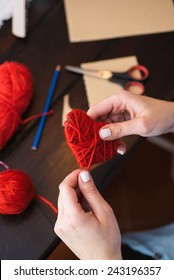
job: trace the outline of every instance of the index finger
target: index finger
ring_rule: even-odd
[[[60,191],[59,193],[58,206],[60,216],[62,211],[62,214],[64,214],[68,213],[68,215],[72,214],[73,215],[77,215],[82,209],[80,204],[78,201],[77,193],[76,190],[78,183],[78,175],[80,171],[81,170],[75,170],[66,177],[62,182],[59,187]]]
[[[125,99],[123,94],[124,90],[120,90],[114,94],[102,100],[98,103],[89,108],[89,109],[87,112],[87,113],[93,120],[97,120],[99,119],[103,121],[107,121],[107,119],[109,120],[112,115],[118,113],[123,112],[123,108],[125,108]]]

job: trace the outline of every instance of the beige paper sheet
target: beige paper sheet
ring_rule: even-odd
[[[64,0],[65,10],[70,42],[80,42],[84,41],[97,40],[129,36],[174,31],[174,9],[173,0]]]
[[[113,94],[117,91],[121,89],[121,86],[115,83],[110,82],[106,80],[103,80],[87,76],[84,76],[84,80],[86,92],[88,100],[89,107],[97,103],[103,99]],[[85,63],[81,64],[82,68],[98,70],[109,70],[121,72],[126,71],[132,66],[137,65],[138,63],[136,56],[127,56],[129,57],[124,57],[113,59],[99,61],[95,62]]]

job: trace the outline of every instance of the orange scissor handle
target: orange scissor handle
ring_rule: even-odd
[[[149,71],[148,70],[145,66],[141,65],[136,65],[132,67],[131,67],[128,72],[129,76],[133,79],[142,81],[143,80],[147,79],[149,75]],[[137,70],[140,71],[141,75],[140,77],[137,77]]]
[[[125,82],[124,89],[136,94],[139,94],[140,95],[144,93],[145,89],[144,85],[142,83],[135,81],[131,81],[126,83]]]

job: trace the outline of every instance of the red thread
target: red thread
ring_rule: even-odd
[[[117,146],[118,148],[117,140],[111,141],[104,141],[100,138],[99,133],[100,128],[108,123],[105,122],[95,122],[87,115],[85,111],[77,109],[73,109],[67,116],[67,120],[65,123],[65,135],[67,143],[75,157],[81,168],[85,168],[89,169],[92,164],[99,163],[103,162],[112,158],[117,152]]]
[[[52,110],[51,108],[48,112],[42,113],[37,114],[29,117],[21,121],[21,124],[25,124],[35,119],[39,118],[43,116],[48,116],[53,114],[54,112],[53,108]]]
[[[38,194],[36,194],[36,197],[43,201],[45,203],[57,214],[58,214],[58,209],[48,200],[42,196]]]
[[[8,166],[2,162],[0,162],[0,165],[3,165],[7,170],[0,172],[0,214],[6,214],[10,215],[19,214],[23,212],[29,205],[34,198],[38,198],[48,205],[57,215],[58,211],[57,208],[48,200],[42,196],[35,193],[35,190],[33,184],[31,180],[27,174],[19,170],[10,170]]]
[[[4,147],[15,132],[21,123],[21,117],[27,108],[31,100],[33,93],[33,83],[32,76],[28,68],[24,65],[20,63],[14,62],[5,62],[0,65],[0,150]]]

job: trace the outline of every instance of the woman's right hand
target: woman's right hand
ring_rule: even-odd
[[[59,186],[60,191],[58,201],[58,215],[55,227],[55,232],[79,258],[84,260],[99,259],[109,260],[112,259],[122,259],[121,250],[121,238],[118,224],[112,209],[107,202],[106,202],[98,191],[90,174],[87,170],[82,170],[78,169],[68,175]]]
[[[156,99],[150,97],[137,95],[124,90],[120,90],[115,94],[103,100],[89,109],[87,113],[93,120],[105,121],[109,123],[101,128],[99,134],[102,139],[108,141],[120,138],[129,135],[134,134],[146,137],[155,136],[163,134],[170,132],[174,132],[174,102],[170,102]]]

